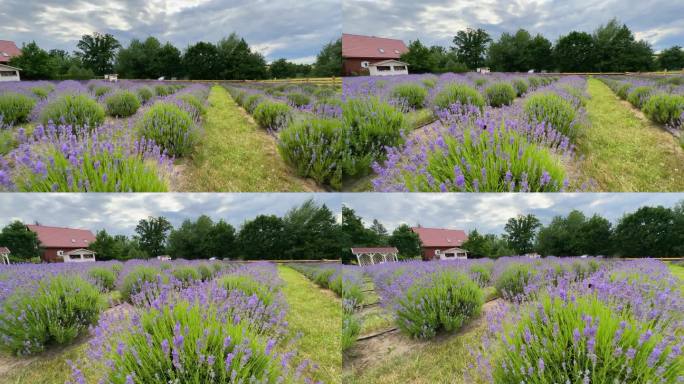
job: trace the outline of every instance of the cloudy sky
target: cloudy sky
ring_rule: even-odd
[[[342,28],[342,16],[340,0],[159,0],[2,0],[0,10],[0,39],[16,41],[17,45],[34,40],[45,49],[55,48],[73,50],[81,36],[95,31],[112,34],[125,45],[133,38],[145,38],[151,35],[162,41],[169,41],[182,50],[192,43],[199,41],[215,42],[234,31],[245,38],[249,44],[265,55],[269,61],[282,57],[300,62],[313,62],[321,47],[328,42],[339,38]]]
[[[37,221],[44,225],[86,228],[94,231],[104,228],[110,233],[132,235],[139,220],[151,216],[165,216],[174,226],[178,226],[184,219],[196,219],[200,214],[205,214],[216,220],[221,218],[237,227],[247,219],[251,219],[260,214],[273,214],[281,216],[291,208],[300,204],[312,197],[320,204],[326,204],[339,218],[341,207],[340,195],[331,194],[284,193],[268,194],[231,193],[142,194],[71,194],[7,193],[0,195],[0,228],[14,220],[20,220],[26,223],[33,223]]]
[[[577,209],[589,216],[597,213],[615,223],[624,213],[634,211],[642,206],[655,206],[659,205],[670,207],[684,200],[684,193],[604,193],[522,194],[508,193],[496,194],[492,193],[472,194],[399,194],[345,194],[342,198],[343,204],[355,210],[356,214],[369,224],[375,218],[382,222],[390,231],[402,223],[413,225],[420,224],[426,227],[441,227],[470,230],[477,229],[481,232],[492,233],[502,233],[504,226],[508,219],[519,214],[533,213],[546,225],[556,215],[566,215],[573,209]]]
[[[614,17],[629,26],[639,39],[645,39],[657,50],[675,45],[684,45],[684,1],[678,0],[420,0],[343,0],[344,32],[351,33],[400,38],[407,42],[419,38],[425,43],[449,46],[456,32],[468,27],[483,28],[496,38],[503,32],[514,32],[521,27],[534,34],[540,33],[553,41],[572,30],[591,32]]]

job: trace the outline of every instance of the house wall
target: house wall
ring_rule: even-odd
[[[20,76],[18,71],[14,70],[6,69],[2,69],[4,68],[0,67],[0,82],[19,81],[20,81]]]
[[[368,74],[368,69],[362,67],[361,63],[365,61],[369,62],[369,64],[387,60],[387,58],[378,59],[372,58],[343,58],[343,73],[345,76]]]
[[[449,247],[422,247],[422,254],[423,260],[427,261],[435,259],[439,259],[439,255],[438,257],[435,253],[436,249],[442,251],[447,250],[453,248],[453,246]]]
[[[396,66],[392,64],[393,65],[387,65],[391,68],[390,69],[389,71],[379,71],[377,67],[373,66],[369,67],[369,72],[371,76],[387,76],[402,75],[406,75],[408,74],[408,70],[406,66],[402,66],[405,68],[401,70],[394,69],[396,68]]]
[[[81,248],[83,247],[74,247],[72,248],[44,248],[43,253],[41,256],[41,259],[46,262],[60,262],[58,258],[58,251],[63,251],[64,253]]]

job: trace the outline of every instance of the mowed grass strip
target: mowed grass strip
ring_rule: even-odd
[[[588,82],[588,91],[591,96],[586,108],[591,125],[578,140],[579,151],[584,157],[579,169],[584,176],[597,182],[597,189],[601,191],[619,192],[638,191],[684,191],[684,152],[675,138],[662,128],[648,120],[619,99],[607,86],[598,80],[590,78]]]
[[[282,289],[288,304],[287,318],[291,335],[301,333],[302,337],[298,340],[296,349],[301,353],[302,357],[310,360],[319,366],[314,373],[314,382],[319,380],[325,383],[341,383],[342,365],[341,342],[342,307],[341,300],[331,292],[328,294],[297,271],[284,266],[278,266],[280,276],[286,284]]]
[[[277,151],[276,140],[265,131],[257,126],[233,100],[222,86],[213,86],[208,99],[209,106],[203,128],[203,137],[192,159],[181,172],[181,179],[177,188],[181,191],[224,192],[250,192],[313,191],[318,190],[314,183],[298,177],[284,162]]]
[[[680,288],[681,292],[684,297],[684,266],[676,264],[670,263],[668,263],[668,266],[672,274],[680,279],[681,283]]]

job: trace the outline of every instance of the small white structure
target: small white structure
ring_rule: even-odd
[[[534,259],[541,258],[541,255],[535,252],[531,253],[524,255],[528,258]]]
[[[435,255],[439,256],[440,261],[441,260],[468,259],[468,253],[467,251],[457,247],[444,250],[438,250],[440,249],[435,250]]]
[[[397,60],[392,59],[368,64],[368,68],[370,76],[383,76],[404,75],[408,75],[408,64]]]
[[[491,72],[489,67],[480,67],[475,71],[478,73],[485,74],[489,74]]]
[[[68,262],[92,262],[96,261],[95,256],[96,253],[90,250],[86,249],[77,249],[67,252],[63,253],[62,257],[65,263]]]
[[[363,267],[365,266],[389,262],[398,262],[398,249],[395,247],[362,247],[360,248],[351,248],[352,253],[356,256],[358,265]]]
[[[171,256],[167,255],[160,255],[156,257],[158,259],[156,260],[164,261],[168,261],[172,260]]]
[[[10,251],[7,247],[0,247],[0,264],[10,264],[9,256],[11,252]]]
[[[0,82],[20,81],[20,69],[4,64],[0,64]]]
[[[118,74],[105,74],[104,76],[104,80],[111,82],[118,82]]]

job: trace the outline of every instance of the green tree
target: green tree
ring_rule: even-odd
[[[39,257],[41,253],[40,242],[38,239],[37,234],[28,230],[25,224],[18,220],[12,222],[3,228],[0,234],[0,247],[6,247],[10,250],[12,258],[25,260],[36,257]]]
[[[246,41],[235,33],[231,33],[228,37],[221,39],[216,46],[218,59],[217,66],[217,72],[214,78],[223,79],[237,79],[241,80],[248,79],[263,79],[268,76],[268,72],[265,60],[263,56],[257,52],[252,52]]]
[[[585,32],[581,32],[573,31],[567,35],[560,37],[553,49],[553,56],[557,69],[563,72],[589,72],[594,70],[596,66],[595,61],[595,54],[594,41],[591,35]]]
[[[616,252],[620,255],[627,257],[658,257],[681,256],[681,232],[682,226],[681,217],[676,210],[659,206],[656,207],[643,207],[634,212],[624,215],[619,221],[614,231]]]
[[[168,233],[173,228],[169,221],[164,217],[160,216],[161,217],[150,217],[147,219],[141,219],[135,229],[137,235],[141,250],[145,252],[150,257],[155,257],[163,254],[165,250],[165,246]]]
[[[110,34],[103,34],[96,32],[91,35],[83,35],[77,46],[80,51],[76,53],[81,59],[86,67],[92,70],[96,75],[100,76],[112,72],[117,51],[121,46],[116,38]]]
[[[551,42],[539,34],[533,37],[525,29],[520,29],[513,35],[504,32],[498,41],[492,43],[489,48],[488,55],[488,61],[493,70],[511,72],[525,72],[531,69],[538,71],[543,70],[550,69],[550,64],[548,59],[551,55]]]
[[[377,235],[365,227],[361,217],[357,216],[354,210],[348,207],[344,206],[342,208],[342,222],[341,226],[342,238],[342,246],[343,250],[342,257],[342,262],[347,263],[352,260],[351,247],[365,247],[370,246],[387,245],[385,244],[377,244]]]
[[[476,29],[468,28],[465,30],[458,31],[456,35],[453,39],[454,49],[459,60],[464,63],[471,69],[483,66],[488,43],[492,41],[488,33],[484,30],[480,28]]]
[[[23,45],[21,49],[21,55],[11,58],[9,64],[10,65],[21,69],[21,78],[27,80],[46,80],[53,79],[56,75],[57,69],[55,65],[55,61],[50,57],[49,53],[42,49],[33,41],[33,42]]]
[[[398,249],[400,258],[405,259],[417,257],[421,255],[421,248],[422,244],[418,235],[418,234],[412,231],[411,227],[406,224],[402,224],[394,229],[394,230],[389,238],[388,243]]]
[[[219,58],[218,49],[214,44],[205,42],[199,42],[190,46],[189,46],[183,56],[183,66],[187,75],[191,79],[201,80],[204,79],[217,79],[219,68],[218,64]]]
[[[681,46],[675,45],[675,46],[662,50],[658,56],[657,63],[659,68],[665,70],[680,70],[684,69],[684,51]]]
[[[342,43],[341,39],[337,39],[336,41],[330,42],[324,46],[318,54],[314,66],[314,72],[316,76],[325,77],[337,77],[342,75]]]
[[[104,261],[108,260],[117,259],[120,255],[115,251],[116,240],[110,235],[109,235],[105,229],[103,229],[96,232],[95,241],[89,244],[88,248],[96,253],[96,259],[100,261]]]
[[[340,258],[341,240],[341,233],[332,211],[325,205],[319,205],[311,198],[301,205],[290,209],[283,218],[283,222],[288,245],[283,255],[289,259],[306,259],[310,260],[323,259],[336,259]]]
[[[407,63],[412,73],[430,73],[435,72],[436,63],[433,61],[436,56],[432,54],[429,48],[421,43],[420,40],[410,41],[408,45],[408,51],[401,55],[400,60]]]
[[[373,243],[380,245],[386,245],[389,237],[388,231],[386,229],[383,224],[376,219],[374,219],[369,229],[374,237]]]
[[[171,230],[168,237],[168,248],[169,255],[175,258],[192,259],[208,259],[212,257],[223,258],[229,258],[238,254],[235,251],[235,229],[229,224],[222,220],[216,223],[209,217],[205,215],[201,215],[195,221],[185,220],[179,228]]]
[[[167,78],[180,78],[183,74],[183,67],[182,58],[180,50],[168,42],[161,46],[157,54],[156,67],[157,78],[163,76]]]
[[[593,34],[594,48],[594,54],[596,58],[596,70],[603,72],[640,71],[652,69],[654,67],[653,52],[649,44],[644,41],[636,41],[634,36],[630,29],[624,24],[620,24],[617,19],[613,19],[606,24],[599,26]]]
[[[534,248],[537,229],[542,225],[537,218],[531,214],[526,215],[520,215],[514,218],[510,218],[504,228],[505,233],[505,238],[510,248],[520,255],[532,252]]]
[[[595,214],[585,222],[580,231],[580,235],[583,241],[582,250],[582,254],[597,255],[608,255],[612,254],[613,248],[613,236],[611,223],[606,219],[599,215]]]
[[[283,220],[275,215],[259,215],[255,219],[247,221],[242,225],[237,238],[237,242],[242,256],[248,260],[256,260],[263,259],[268,260],[283,259],[288,243],[287,237]]]

